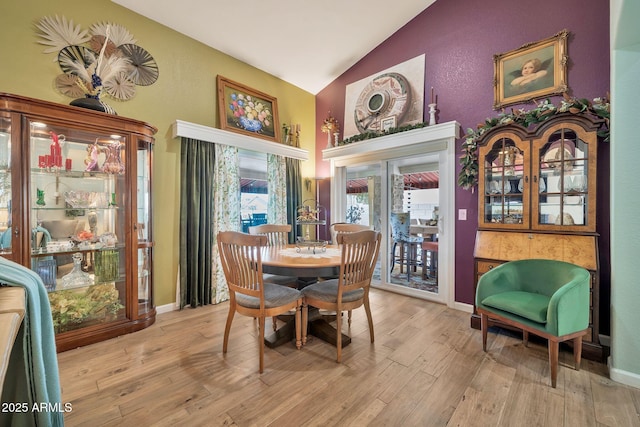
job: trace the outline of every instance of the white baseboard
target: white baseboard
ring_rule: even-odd
[[[454,302],[453,306],[451,307],[457,310],[469,313],[473,313],[473,308],[474,306],[470,304],[458,302]]]
[[[640,389],[640,375],[635,373],[630,372],[618,369],[611,366],[611,356],[609,356],[607,360],[607,364],[609,368],[609,374],[611,379],[619,383]]]
[[[176,302],[156,307],[156,313],[159,314],[165,313],[177,310],[179,309],[179,305]]]

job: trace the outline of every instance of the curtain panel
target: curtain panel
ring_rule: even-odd
[[[180,234],[179,238],[180,252],[179,270],[180,298],[180,309],[188,305],[194,308],[201,305],[210,304],[212,300],[211,289],[211,280],[212,276],[211,263],[212,250],[214,242],[213,225],[211,221],[213,214],[213,183],[210,178],[214,174],[215,158],[215,146],[210,143],[183,137],[181,150],[180,213]]]
[[[219,231],[241,231],[241,215],[240,168],[238,148],[220,144],[215,144],[216,160],[213,177],[214,195],[214,205],[218,209],[214,209],[213,222],[213,230],[214,240]],[[219,303],[229,299],[229,293],[220,258],[217,245],[217,239],[213,244],[213,283],[212,281],[214,303]]]
[[[287,198],[286,167],[285,157],[273,154],[267,154],[267,169],[268,197],[267,220],[269,224],[287,224],[287,206],[286,202]]]
[[[286,192],[285,196],[286,202],[286,219],[287,223],[292,224],[292,229],[289,235],[289,243],[295,243],[295,236],[298,234],[297,229],[297,209],[302,203],[302,188],[300,166],[300,160],[289,157],[285,158],[286,172]],[[299,145],[296,141],[293,145],[297,147]]]

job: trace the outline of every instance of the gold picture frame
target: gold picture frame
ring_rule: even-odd
[[[567,48],[568,30],[564,29],[552,37],[536,42],[526,44],[515,50],[500,54],[494,55],[494,109],[499,109],[507,105],[529,102],[545,96],[564,93],[568,90],[567,81],[567,65],[568,61]]]
[[[261,138],[275,142],[280,142],[280,127],[278,117],[278,111],[276,98],[226,78],[218,74],[217,79],[218,102],[220,129]]]

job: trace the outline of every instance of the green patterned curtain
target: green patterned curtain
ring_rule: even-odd
[[[211,221],[213,214],[213,183],[210,177],[213,175],[216,156],[214,144],[187,138],[183,138],[181,151],[180,214],[180,309],[188,305],[194,308],[201,305],[210,304],[212,300],[211,289],[211,281],[212,275],[211,262],[212,250],[214,242],[213,225]]]
[[[212,220],[214,237],[221,231],[241,231],[241,221],[240,217],[241,205],[239,162],[238,148],[219,144],[215,144],[216,161],[212,180],[214,188],[213,195],[214,206],[225,208],[215,209]],[[216,304],[229,299],[229,293],[219,255],[216,240],[213,244],[213,276],[214,300]]]
[[[267,221],[271,224],[287,224],[287,195],[286,172],[286,165],[284,156],[272,154],[267,154],[267,171],[268,193]]]

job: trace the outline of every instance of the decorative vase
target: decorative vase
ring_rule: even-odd
[[[125,170],[125,166],[121,158],[121,145],[118,141],[114,143],[110,144],[104,148],[106,154],[106,158],[101,170],[106,173],[111,174],[124,174]],[[112,197],[112,201],[114,201],[115,197]]]
[[[116,111],[112,107],[107,104],[103,102],[98,98],[88,96],[84,98],[79,98],[72,101],[70,105],[93,110],[103,112],[114,115],[117,115]]]
[[[44,197],[45,197],[45,195],[44,190],[42,190],[38,188],[37,191],[37,196],[36,205],[40,206],[44,206],[46,205]]]
[[[72,255],[73,263],[73,268],[71,272],[66,275],[62,277],[62,289],[70,289],[89,286],[93,284],[93,280],[91,279],[90,275],[82,271],[82,261],[83,257],[82,253],[78,252]]]

